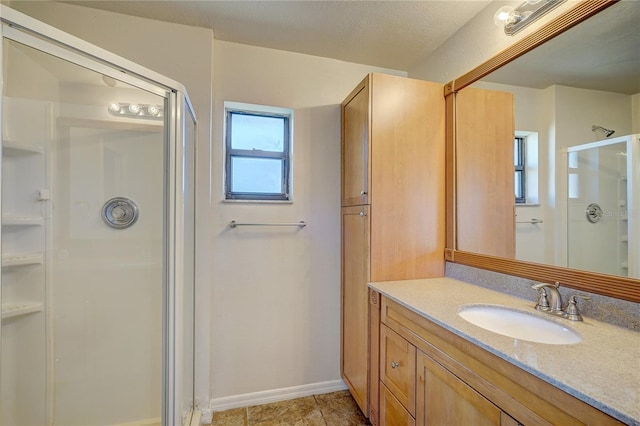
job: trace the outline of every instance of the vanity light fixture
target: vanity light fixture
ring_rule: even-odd
[[[565,1],[566,0],[527,0],[515,8],[508,6],[501,7],[494,15],[494,22],[497,25],[504,25],[505,34],[509,35],[513,35],[534,21]]]
[[[149,104],[125,103],[111,102],[108,107],[108,112],[112,115],[120,117],[151,119],[163,119],[163,107],[161,106]]]

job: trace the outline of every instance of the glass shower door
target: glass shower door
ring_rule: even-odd
[[[4,39],[3,46],[2,163],[2,312],[0,386],[0,425],[69,425],[160,424],[163,410],[163,306],[165,274],[167,212],[165,196],[167,152],[164,113],[166,98],[13,41]]]
[[[568,154],[568,267],[615,275],[629,276],[629,229],[628,205],[630,201],[628,188],[629,180],[627,141],[625,137],[577,146],[570,148]]]

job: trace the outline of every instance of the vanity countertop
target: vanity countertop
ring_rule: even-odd
[[[640,426],[640,333],[635,332],[584,317],[584,321],[571,321],[534,310],[536,293],[533,289],[530,301],[446,277],[442,278],[369,283],[370,287],[414,312],[422,316],[583,401],[627,424]],[[457,314],[460,307],[469,304],[495,304],[523,310],[564,325],[578,332],[584,340],[576,344],[562,345],[541,344],[516,339],[491,332],[467,322]]]

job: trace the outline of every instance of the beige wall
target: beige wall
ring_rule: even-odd
[[[640,93],[631,96],[632,108],[632,134],[640,133]]]
[[[197,290],[199,295],[196,306],[197,312],[196,367],[198,371],[196,378],[196,401],[202,407],[208,407],[211,384],[209,359],[210,345],[210,327],[211,273],[209,269],[209,238],[207,238],[211,213],[209,176],[210,164],[210,128],[212,83],[213,34],[210,30],[150,20],[60,3],[28,1],[12,1],[7,4],[15,9],[175,80],[181,83],[186,87],[199,120],[198,133],[197,183],[198,199],[197,223],[198,237],[196,244],[198,253],[197,272]]]
[[[339,376],[340,338],[340,103],[368,72],[388,70],[323,58],[220,41],[215,41],[214,95],[213,183],[214,213],[212,220],[213,313],[214,317],[212,358],[214,407],[235,406],[267,396],[259,392],[272,391],[268,396],[302,393],[325,387],[343,386]],[[223,203],[223,101],[233,101],[294,108],[294,203],[290,204]],[[228,228],[229,221],[234,220],[252,222],[307,221],[307,228]]]

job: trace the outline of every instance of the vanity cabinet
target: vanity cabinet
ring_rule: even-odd
[[[377,414],[370,414],[370,403],[373,398],[377,407],[377,394],[370,395],[373,383],[376,389],[378,380],[371,362],[371,345],[368,282],[444,276],[445,215],[444,208],[445,179],[444,170],[444,100],[442,84],[381,74],[369,74],[349,95],[342,104],[342,177],[341,182],[342,216],[341,329],[341,375],[363,413],[375,422]]]
[[[380,352],[380,415],[379,422],[380,426],[403,425],[500,425],[504,426],[531,425],[603,425],[623,424],[606,414],[460,337],[384,296],[377,295],[371,298],[380,309],[379,322]],[[408,360],[415,355],[414,371]],[[415,391],[415,400],[406,396]],[[401,374],[393,373],[400,368]]]
[[[380,329],[380,425],[459,425],[463,424],[484,425],[514,425],[518,424],[489,401],[412,344],[382,323]]]

